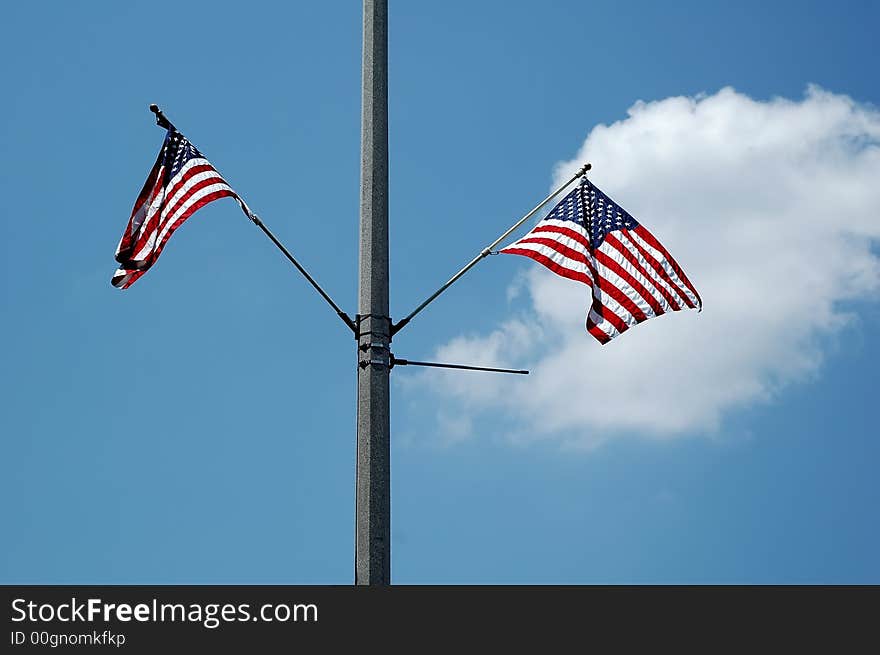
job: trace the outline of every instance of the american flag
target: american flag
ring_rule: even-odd
[[[127,289],[155,263],[173,232],[193,213],[210,202],[225,197],[235,198],[247,216],[253,220],[254,216],[245,203],[226,182],[203,155],[176,128],[170,127],[156,161],[136,201],[128,224],[118,246],[115,257],[120,266],[110,281],[114,287]]]
[[[587,179],[583,178],[580,184],[557,204],[550,213],[522,238],[499,252],[530,257],[561,276],[582,282],[592,288],[592,302],[586,321],[587,331],[603,344],[644,320],[680,309],[702,309],[702,302],[699,295],[681,268],[665,248],[649,231]]]

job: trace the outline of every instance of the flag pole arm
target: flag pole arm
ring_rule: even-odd
[[[267,227],[255,213],[250,216],[253,223],[264,232],[269,239],[273,242],[284,255],[297,269],[320,295],[332,308],[344,323],[357,335],[357,328],[354,322],[332,299],[307,271]]]
[[[416,315],[479,262],[491,253],[494,248],[542,208],[547,203],[574,181],[582,176],[591,169],[591,163],[586,163],[568,180],[555,190],[487,247],[483,249],[480,253],[430,296],[405,317],[398,322],[392,325],[391,332],[392,336],[400,330]]]
[[[296,268],[331,307],[345,324],[357,335],[357,328],[354,322],[329,296],[307,271],[267,227],[257,215],[248,209],[244,211],[252,222],[263,231],[266,235]],[[156,104],[149,104],[150,111],[156,115],[156,124],[166,129],[176,129]],[[239,203],[244,202],[239,199]],[[246,205],[241,208],[246,209]]]
[[[518,374],[529,375],[529,370],[522,370],[465,365],[450,364],[399,359],[392,355],[391,360],[391,366],[405,366],[410,365],[417,366],[442,368],[468,370],[492,372]]]

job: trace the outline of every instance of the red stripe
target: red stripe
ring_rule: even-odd
[[[695,296],[700,306],[702,306],[702,302],[698,293],[681,268],[675,260],[665,248],[647,229],[640,225],[635,228],[636,233],[653,247],[662,253],[664,257],[669,263],[679,278]]]
[[[233,196],[234,194],[228,190],[218,190],[207,195],[197,201],[179,216],[165,234],[152,257],[152,263],[158,258],[165,244],[169,239],[175,230],[194,213],[202,207],[219,198]]]
[[[613,284],[601,277],[593,266],[588,257],[584,257],[584,263],[589,267],[594,280],[600,280],[599,289],[605,291],[635,318],[644,317],[644,312],[624,293]],[[588,249],[590,244],[583,235],[569,228],[552,225],[539,225],[531,232],[550,232],[570,237]],[[535,239],[536,242],[548,245],[571,259],[562,249],[578,253],[555,241],[544,239]],[[624,272],[623,276],[618,270],[614,272],[627,279],[635,286],[644,290],[643,286],[618,265],[617,268]],[[648,303],[653,307],[658,303],[652,298]],[[658,313],[662,314],[663,310],[657,305]],[[526,238],[519,242],[527,242],[533,240]],[[610,257],[607,261],[613,261]],[[599,254],[597,250],[595,254]]]
[[[138,196],[131,214],[132,219],[138,210],[147,200],[148,194],[152,200],[155,196],[155,190],[162,178],[164,167],[162,164],[164,157],[164,143],[158,154],[155,162],[141,191]]]
[[[590,269],[594,280],[598,281],[598,290],[604,292],[617,301],[619,305],[632,315],[638,322],[639,317],[644,321],[645,315],[639,307],[615,285],[600,275],[588,258],[587,264]],[[603,316],[605,315],[599,311],[598,313]],[[594,287],[594,298],[596,291]]]
[[[505,254],[512,254],[525,256],[534,260],[543,265],[558,275],[581,282],[592,287],[592,280],[585,274],[581,272],[566,268],[548,257],[536,251],[511,247],[499,251]]]
[[[218,175],[215,177],[208,177],[193,184],[187,188],[185,192],[166,213],[166,221],[172,219],[186,202],[190,198],[200,190],[213,185],[221,183],[225,185],[225,181]],[[173,197],[172,193],[167,197]]]
[[[143,247],[147,240],[143,235],[152,233],[161,219],[163,213],[166,209],[164,202],[173,197],[176,192],[194,175],[200,172],[212,171],[216,173],[212,166],[208,165],[200,165],[191,168],[181,175],[179,180],[172,186],[164,189],[165,195],[163,202],[156,211],[149,219],[138,231],[138,236],[135,241],[130,257],[136,255]],[[172,215],[169,211],[168,216]]]
[[[691,308],[695,308],[693,301],[668,274],[660,262],[638,242],[626,235],[627,240],[634,246],[652,267],[656,273],[670,285],[676,292],[684,304]]]
[[[557,252],[570,260],[581,263],[586,263],[586,253],[583,251],[575,250],[554,239],[538,237],[526,237],[517,242],[518,245],[529,243],[533,243],[545,246]]]
[[[133,236],[132,232],[134,225],[134,218],[144,205],[153,201],[161,189],[161,176],[164,169],[157,161],[141,191],[131,213],[130,218],[117,248],[116,256],[116,260],[122,262],[126,261],[134,254],[133,245]]]
[[[591,308],[602,316],[604,320],[608,320],[610,322],[617,328],[618,332],[622,333],[628,329],[645,321],[653,317],[649,316],[643,316],[635,320],[633,324],[622,323],[619,327],[613,318],[619,318],[609,310],[607,313],[598,311],[596,301]],[[590,323],[594,324],[588,314],[588,328]]]
[[[644,268],[639,260],[625,244],[613,232],[607,234],[604,241],[613,247],[635,268],[649,281],[656,290],[667,302],[674,312],[680,310],[680,306],[676,301],[672,294],[661,284],[655,278],[655,276],[650,273]]]
[[[213,172],[216,176],[222,180],[222,178],[216,170],[209,164],[205,164],[201,165],[197,165],[190,168],[175,182],[173,186],[169,187],[167,193],[167,198],[172,198],[186,182],[196,175],[207,172]],[[213,179],[209,177],[208,179]]]
[[[164,175],[164,167],[161,167],[159,173],[160,179],[157,180],[153,188],[149,194],[149,197],[145,199],[143,204],[148,206],[152,203],[162,190],[161,180],[161,176]],[[142,209],[142,207],[137,205],[136,209],[137,211],[133,211],[132,218],[135,216],[133,215]]]
[[[219,175],[216,177],[209,177],[194,184],[188,189],[184,195],[180,197],[171,210],[166,210],[166,207],[162,207],[151,217],[150,224],[141,234],[137,242],[132,254],[135,255],[140,251],[149,240],[153,233],[160,231],[163,226],[160,222],[162,215],[165,214],[165,225],[170,220],[175,220],[175,214],[179,207],[189,199],[193,195],[201,189],[214,184],[221,183],[226,184],[224,180]],[[166,198],[170,198],[174,194],[166,194]],[[175,185],[178,189],[181,185]]]
[[[607,268],[611,270],[626,281],[650,306],[655,315],[661,315],[665,313],[662,307],[648,290],[634,277],[612,257],[600,250],[595,250],[596,259],[602,263]]]
[[[621,333],[627,330],[629,325],[626,321],[605,305],[594,295],[593,301],[591,307],[594,312],[604,320],[609,322],[617,331]]]
[[[587,238],[580,233],[572,229],[553,225],[543,225],[539,224],[534,228],[530,234],[542,232],[546,232],[557,233],[571,238],[576,241],[586,249],[590,250],[590,244]]]
[[[155,221],[152,221],[147,231],[152,232],[158,224],[161,229],[161,221],[168,222],[174,215],[178,207],[188,199],[194,193],[206,185],[215,184],[219,182],[226,184],[226,182],[211,166],[207,167],[208,171],[203,170],[199,171],[194,170],[206,168],[202,166],[194,166],[185,173],[171,188],[166,190],[165,197],[165,201],[170,201],[181,188],[185,189],[185,193],[175,201],[174,205],[170,209],[164,204],[160,207],[159,211],[154,215]],[[209,172],[212,171],[217,175],[214,177],[209,177],[196,183],[189,187],[186,186],[194,176],[201,172]],[[138,246],[143,247],[145,240],[140,237]]]
[[[178,218],[174,222],[160,242],[149,255],[143,264],[136,269],[131,269],[136,275],[131,281],[122,288],[128,288],[138,278],[146,272],[158,259],[167,241],[178,227],[197,210],[209,203],[220,198],[234,196],[233,192],[226,190],[220,190],[205,196],[197,201],[190,207]]]
[[[603,345],[609,342],[612,338],[599,328],[593,320],[592,318],[588,313],[586,324],[587,331]]]

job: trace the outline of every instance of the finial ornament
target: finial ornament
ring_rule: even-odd
[[[172,125],[157,104],[149,104],[150,111],[156,115],[156,124],[166,129],[171,129]]]

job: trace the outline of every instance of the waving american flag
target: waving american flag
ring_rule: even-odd
[[[499,252],[530,257],[559,275],[582,282],[592,288],[592,303],[587,316],[586,325],[587,331],[603,344],[644,320],[672,311],[703,308],[700,296],[681,268],[665,248],[650,232],[588,180],[584,177],[580,184],[557,204],[550,213],[522,238]]]
[[[120,266],[111,280],[113,286],[124,289],[129,287],[155,263],[173,232],[198,209],[215,200],[225,197],[235,198],[247,216],[253,220],[254,216],[245,203],[204,157],[176,128],[170,127],[157,159],[136,201],[128,224],[118,246],[115,257]]]

